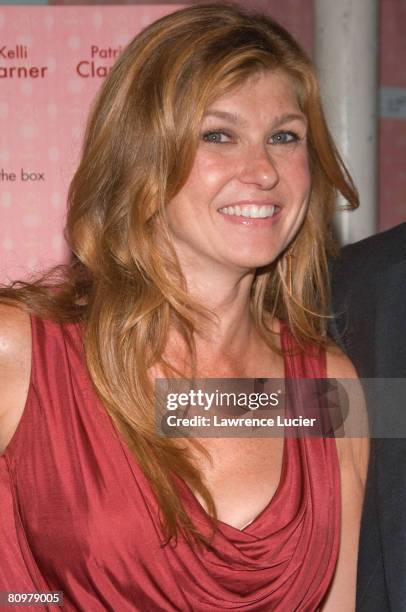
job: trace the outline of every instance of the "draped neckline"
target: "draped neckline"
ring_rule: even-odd
[[[255,529],[259,523],[265,518],[276,500],[280,496],[283,491],[283,487],[286,482],[285,473],[287,468],[288,454],[287,444],[285,436],[283,436],[283,442],[281,468],[277,486],[274,492],[266,504],[252,520],[241,528],[236,527],[224,521],[217,519],[216,523],[222,530],[237,534],[248,533]],[[212,519],[189,485],[181,478],[181,486],[193,510],[192,516],[196,517],[200,517],[202,521],[206,523]],[[283,351],[283,359],[284,379],[286,380],[288,373],[287,357],[284,348],[285,344],[284,341],[286,330],[282,321],[279,321],[279,330],[281,342],[281,348]]]

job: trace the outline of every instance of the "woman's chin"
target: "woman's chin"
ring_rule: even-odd
[[[244,259],[242,258],[236,259],[230,263],[228,267],[240,273],[244,273],[255,272],[258,270],[262,270],[265,272],[267,268],[275,261],[276,257],[266,259],[262,257],[263,258],[248,258]]]
[[[246,271],[254,271],[258,269],[266,268],[272,264],[277,258],[278,254],[274,254],[267,257],[264,257],[263,255],[255,257],[251,254],[245,257],[241,257],[241,256],[233,258],[232,263],[235,268]]]

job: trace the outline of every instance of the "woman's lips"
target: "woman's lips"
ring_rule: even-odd
[[[280,213],[280,207],[275,204],[251,204],[239,203],[217,209],[218,211],[226,221],[235,224],[251,227],[262,227],[272,225]]]

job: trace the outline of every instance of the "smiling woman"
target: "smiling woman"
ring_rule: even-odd
[[[201,128],[201,134],[192,169],[185,184],[167,206],[166,213],[177,256],[185,268],[193,270],[197,262],[200,268],[207,262],[207,276],[212,277],[217,267],[233,267],[237,278],[244,272],[248,273],[273,262],[292,240],[302,223],[307,210],[311,186],[311,179],[306,133],[307,118],[300,110],[292,80],[281,70],[262,70],[250,77],[241,85],[218,98],[205,112]],[[194,281],[186,275],[190,285]]]
[[[102,86],[89,119],[80,164],[70,187],[66,234],[74,256],[71,262],[30,283],[17,282],[0,290],[0,473],[3,558],[0,568],[0,590],[63,591],[65,610],[238,610],[275,611],[353,610],[357,546],[367,451],[364,441],[307,437],[300,425],[297,437],[218,437],[205,439],[161,437],[156,433],[154,383],[157,378],[238,378],[270,379],[355,377],[352,366],[327,337],[328,292],[327,256],[334,252],[330,223],[337,191],[355,208],[357,193],[335,149],[324,120],[313,66],[290,34],[268,17],[248,13],[232,5],[206,4],[174,12],[147,27],[123,51]],[[285,415],[294,422],[304,423],[303,415]]]

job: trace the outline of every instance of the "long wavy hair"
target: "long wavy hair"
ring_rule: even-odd
[[[215,99],[239,85],[257,72],[280,69],[292,79],[300,107],[308,119],[308,148],[312,181],[311,194],[306,218],[292,245],[270,265],[257,270],[251,293],[251,314],[258,331],[271,348],[277,345],[267,322],[270,315],[286,321],[301,346],[326,344],[326,319],[329,311],[327,258],[334,248],[331,232],[331,220],[338,191],[354,209],[358,204],[356,189],[330,137],[321,106],[318,82],[312,63],[289,33],[268,16],[249,13],[231,4],[194,5],[159,19],[137,35],[123,51],[97,95],[87,126],[81,160],[70,186],[65,236],[74,256],[70,264],[55,268],[35,281],[14,283],[0,290],[0,301],[18,305],[41,317],[63,322],[77,322],[82,325],[85,357],[92,382],[105,407],[126,440],[152,486],[160,508],[164,540],[168,541],[182,531],[190,542],[205,541],[184,509],[176,479],[183,478],[204,500],[215,525],[215,505],[188,448],[173,440],[155,435],[153,382],[147,372],[156,363],[173,374],[173,367],[163,359],[169,331],[177,329],[189,349],[192,364],[196,365],[194,330],[213,315],[189,296],[170,238],[165,217],[165,206],[183,186],[193,165],[203,113]]]

